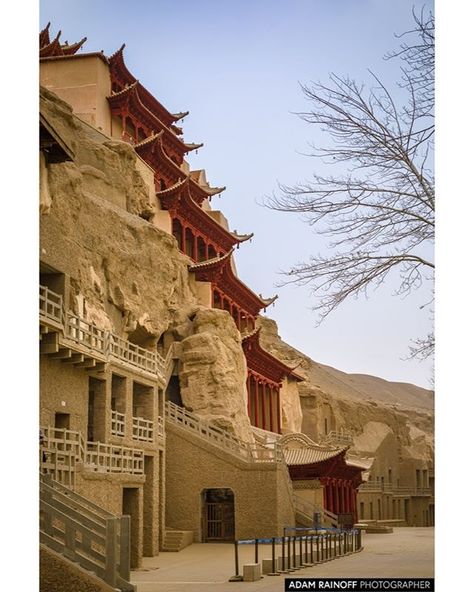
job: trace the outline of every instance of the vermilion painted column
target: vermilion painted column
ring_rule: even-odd
[[[332,479],[328,479],[328,509],[330,512],[334,512],[334,499],[333,492],[334,494]]]
[[[323,477],[323,479],[321,479],[321,483],[323,490],[323,508],[326,508],[327,510],[327,500],[326,481]]]
[[[261,383],[261,390],[260,395],[261,399],[262,419],[260,428],[265,429],[266,418],[265,401],[265,385],[262,381]]]
[[[198,262],[198,240],[197,236],[193,235],[194,239],[193,244],[193,255],[194,261]]]
[[[260,415],[259,396],[258,381],[256,377],[254,375],[255,397],[255,425],[256,427],[260,427]]]
[[[182,252],[186,253],[186,227],[183,223],[182,225],[181,234],[181,248]]]
[[[247,389],[247,409],[249,420],[251,417],[251,398],[250,381],[251,379],[250,374],[247,377],[246,383]]]
[[[281,434],[282,427],[281,424],[281,419],[280,400],[280,389],[278,388],[276,389],[277,409],[277,422],[278,424],[277,429],[277,433]]]

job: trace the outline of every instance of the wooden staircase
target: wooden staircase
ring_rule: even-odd
[[[194,535],[193,531],[188,531],[168,529],[165,532],[164,540],[162,548],[162,551],[167,552],[178,552],[193,543]]]

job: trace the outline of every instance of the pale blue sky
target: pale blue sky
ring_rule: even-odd
[[[276,190],[278,181],[290,184],[310,177],[318,162],[301,154],[308,151],[308,142],[322,140],[315,127],[300,121],[293,113],[308,108],[298,84],[316,80],[326,81],[329,73],[349,74],[360,80],[368,79],[367,68],[374,70],[392,85],[398,72],[394,63],[382,60],[383,54],[399,45],[394,35],[412,27],[411,8],[432,7],[432,2],[409,0],[325,0],[157,1],[131,2],[42,0],[40,26],[50,21],[53,34],[61,28],[63,40],[74,42],[87,35],[85,51],[103,50],[108,56],[126,42],[125,59],[130,70],[171,112],[190,110],[183,123],[185,141],[204,142],[204,148],[190,158],[191,168],[205,168],[212,185],[227,185],[227,189],[212,205],[225,213],[233,230],[256,233],[252,243],[243,244],[236,257],[240,277],[255,291],[267,296],[278,292],[279,300],[267,313],[279,323],[281,337],[316,360],[348,372],[366,373],[428,387],[432,363],[401,360],[407,354],[409,339],[429,332],[430,312],[419,308],[429,298],[423,289],[402,300],[392,295],[396,285],[396,277],[366,299],[350,300],[316,328],[307,287],[274,287],[281,278],[278,272],[314,253],[325,252],[327,239],[317,236],[297,217],[259,207],[258,200]]]

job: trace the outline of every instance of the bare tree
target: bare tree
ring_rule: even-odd
[[[398,294],[406,294],[433,278],[432,243],[434,239],[434,219],[435,197],[432,163],[434,135],[433,107],[434,65],[434,20],[431,14],[427,18],[415,15],[415,28],[402,36],[406,39],[398,50],[385,57],[400,60],[401,76],[396,92],[390,92],[377,75],[370,71],[372,85],[369,89],[353,80],[332,74],[328,84],[312,83],[301,87],[312,108],[299,116],[306,122],[317,125],[329,134],[331,141],[329,148],[312,146],[312,156],[319,158],[322,165],[336,165],[339,171],[337,175],[314,174],[310,181],[292,186],[280,185],[280,194],[267,200],[266,205],[277,210],[302,213],[316,231],[331,238],[329,246],[333,250],[330,256],[314,256],[307,262],[297,264],[287,271],[288,279],[282,283],[309,284],[316,299],[315,309],[319,311],[321,320],[351,295],[366,293],[368,288],[380,285],[389,273],[397,271],[400,279]],[[433,350],[433,335],[414,341],[410,356],[427,358]]]

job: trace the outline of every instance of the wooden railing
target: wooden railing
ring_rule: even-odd
[[[155,375],[157,371],[157,353],[152,352],[110,333],[110,355],[126,363],[147,371]]]
[[[295,494],[293,496],[293,500],[295,511],[303,515],[308,520],[313,521],[315,513],[319,514],[323,524],[326,525],[336,526],[339,524],[337,515],[327,510],[320,505],[314,504]]]
[[[56,428],[48,426],[41,428],[42,439],[40,450],[40,464],[42,471],[51,475],[55,480],[64,484],[71,488],[75,487],[76,464],[83,459],[84,451],[84,442],[79,432],[65,429]]]
[[[156,376],[162,381],[165,379],[172,361],[172,351],[170,351],[170,358],[166,360],[157,352],[147,350],[120,337],[109,331],[99,328],[92,323],[69,312],[65,321],[62,312],[62,297],[44,286],[40,286],[40,317],[55,321],[63,329],[65,337],[69,340],[80,346],[96,352],[107,361],[109,357]]]
[[[186,429],[194,434],[239,457],[250,462],[258,462],[262,463],[269,462],[283,462],[283,455],[280,446],[276,443],[266,446],[257,443],[251,444],[243,441],[227,431],[215,426],[173,403],[169,401],[165,405],[165,416],[167,420]]]
[[[340,431],[331,431],[321,439],[321,442],[334,444],[345,445],[349,446],[353,444],[353,433],[350,431],[342,428]]]
[[[49,320],[52,320],[62,325],[62,318],[63,300],[62,296],[50,290],[48,287],[40,285],[39,294],[39,303],[40,315]]]
[[[111,434],[116,436],[125,437],[125,416],[126,415],[112,409],[111,414]]]
[[[159,437],[164,437],[165,431],[164,422],[164,418],[162,417],[158,417],[157,419],[156,428],[156,432]]]
[[[144,454],[143,450],[98,442],[88,442],[85,454],[84,466],[87,470],[95,472],[122,473],[137,475],[144,475]]]
[[[68,314],[66,329],[66,336],[73,341],[81,345],[105,355],[107,350],[107,332],[104,330],[97,327],[92,323],[86,320],[71,314]]]
[[[40,542],[94,573],[112,587],[125,591],[130,591],[136,588],[129,582],[130,576],[130,516],[115,516],[56,482],[48,475],[42,475],[40,481]]]
[[[389,483],[378,481],[370,481],[362,484],[358,487],[360,493],[369,492],[377,492],[397,495],[402,496],[417,496],[431,495],[432,492],[430,488],[403,486],[394,486],[393,483],[387,482]]]
[[[74,488],[76,466],[78,462],[82,462],[85,471],[104,473],[123,473],[137,475],[144,475],[144,454],[143,450],[107,444],[99,442],[89,442],[85,443],[80,432],[49,427],[42,427],[43,441],[41,448],[40,465],[43,473],[50,473],[55,480]]]
[[[154,426],[154,422],[141,417],[132,417],[132,429],[133,439],[142,441],[153,442]]]

